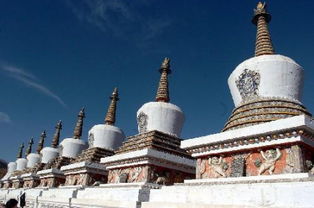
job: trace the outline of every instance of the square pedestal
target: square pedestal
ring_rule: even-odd
[[[107,183],[107,178],[108,172],[107,172],[105,167],[101,164],[92,162],[78,162],[80,163],[76,163],[61,167],[61,170],[64,174],[66,178],[65,181],[65,186],[72,185],[92,186],[95,182],[103,183]]]
[[[20,176],[14,176],[10,178],[12,182],[12,188],[19,189],[17,188],[22,188],[23,186],[24,181],[23,180]]]
[[[195,165],[195,161],[190,159],[152,149],[144,149],[140,150],[116,155],[110,157],[102,158],[101,163],[103,163],[109,171],[108,179],[108,183],[132,183],[137,182],[154,183],[166,185],[183,182],[183,179],[194,178]]]
[[[183,182],[183,179],[194,178],[195,166],[195,162],[186,152],[186,151],[180,148],[181,139],[165,133],[157,131],[148,132],[129,137],[117,151],[115,155],[101,159],[101,163],[104,164],[109,171],[108,178],[108,183],[128,183],[141,182],[168,185],[175,183]]]
[[[257,125],[206,136],[198,138],[190,139],[183,141],[181,147],[191,153],[192,157],[197,158],[196,179],[249,176],[265,175],[295,173],[313,172],[314,156],[313,152],[314,142],[314,124],[312,118],[302,115]]]
[[[12,187],[12,181],[9,179],[5,179],[7,180],[3,180],[3,184],[2,187],[3,189],[7,189]]]
[[[63,184],[64,184],[65,180],[65,177],[63,173],[59,169],[55,169],[54,168],[50,169],[44,170],[37,172],[37,174],[40,178],[40,182],[39,186],[42,187],[58,187]]]
[[[24,182],[23,187],[24,188],[32,188],[37,187],[40,183],[40,179],[38,175],[34,173],[27,173],[20,176],[22,177]]]

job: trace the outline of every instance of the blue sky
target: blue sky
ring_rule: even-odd
[[[233,108],[233,104],[227,84],[227,77],[239,63],[253,55],[256,29],[251,23],[252,12],[258,1],[246,0],[242,1],[134,0],[51,0],[34,1],[15,0],[0,2],[0,128],[1,136],[0,157],[8,161],[15,160],[19,143],[26,142],[33,136],[37,145],[39,135],[43,130],[47,131],[46,145],[50,145],[56,122],[61,119],[65,125],[60,136],[64,138],[72,135],[77,113],[82,106],[86,106],[86,116],[82,139],[87,139],[87,132],[92,126],[103,122],[108,105],[108,99],[114,87],[118,87],[120,94],[117,115],[117,125],[129,136],[137,133],[136,112],[139,107],[146,102],[154,100],[159,76],[158,69],[164,57],[170,57],[173,72],[170,77],[170,90],[171,102],[181,107],[185,113],[186,120],[182,134],[183,138],[195,137],[218,132],[222,129]],[[305,78],[303,103],[312,113],[314,109],[314,98],[313,94],[314,82],[314,19],[313,14],[314,2],[307,0],[298,1],[286,0],[269,1],[269,10],[273,17],[270,28],[274,46],[277,53],[291,57],[305,68]]]

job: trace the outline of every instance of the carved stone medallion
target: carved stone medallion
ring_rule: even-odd
[[[137,121],[139,129],[139,132],[142,133],[146,132],[147,130],[147,123],[148,117],[145,113],[141,112],[141,114],[140,112],[137,118]]]
[[[246,68],[243,72],[235,82],[236,82],[236,85],[240,93],[243,100],[253,97],[258,95],[258,89],[260,82],[260,74],[257,72],[252,71],[247,69]]]
[[[92,133],[90,133],[88,139],[89,146],[90,148],[93,147],[94,143],[94,134]]]

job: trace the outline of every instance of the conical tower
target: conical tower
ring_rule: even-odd
[[[37,153],[40,154],[41,150],[43,149],[44,143],[46,136],[46,131],[44,130],[41,134],[37,149]]]
[[[271,20],[271,15],[266,11],[267,7],[266,3],[259,2],[256,9],[254,9],[254,15],[252,21],[252,23],[256,25],[257,27],[256,43],[255,48],[255,56],[265,55],[274,54],[274,51],[273,46],[268,28],[268,24]]]
[[[24,143],[22,143],[19,147],[18,154],[17,155],[17,159],[22,158],[23,151],[24,145]]]
[[[80,138],[82,135],[83,124],[83,120],[85,117],[85,108],[83,107],[80,111],[78,115],[78,119],[74,130],[73,138],[76,139],[80,139]]]
[[[32,146],[34,143],[33,138],[31,138],[28,144],[28,147],[25,152],[25,157],[26,157],[30,154],[32,150]]]
[[[157,92],[156,97],[156,101],[159,102],[168,102],[170,101],[168,85],[168,74],[172,73],[171,72],[170,65],[170,60],[169,58],[165,58],[161,66],[159,72],[160,70],[161,75]]]
[[[116,120],[116,110],[117,102],[119,99],[118,93],[118,89],[116,88],[114,88],[114,90],[111,96],[110,97],[111,101],[109,106],[108,109],[105,119],[105,124],[110,125],[114,125]]]
[[[56,130],[55,129],[55,134],[54,134],[51,146],[54,148],[57,148],[59,144],[60,135],[62,127],[62,121],[60,120],[57,124],[55,128]]]
[[[254,15],[252,20],[253,24],[257,26],[255,49],[255,57],[246,60],[236,67],[230,76],[228,82],[232,97],[236,107],[232,113],[224,127],[223,131],[245,127],[285,118],[304,114],[311,115],[301,103],[301,99],[303,80],[303,68],[293,60],[288,57],[274,53],[273,46],[268,28],[268,24],[271,20],[271,16],[267,11],[266,3],[259,2],[254,10]]]

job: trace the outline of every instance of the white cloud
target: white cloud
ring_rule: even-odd
[[[159,17],[151,15],[143,15],[143,11],[141,14],[141,10],[145,10],[150,5],[148,1],[135,1],[113,0],[85,0],[79,1],[71,0],[67,0],[67,4],[75,15],[79,20],[88,22],[96,26],[102,31],[106,33],[109,32],[116,36],[130,40],[130,38],[139,42],[145,42],[150,40],[163,33],[165,29],[171,25],[171,21],[165,17]]]
[[[59,103],[65,107],[66,106],[64,102],[61,98],[46,87],[44,85],[40,84],[37,78],[32,74],[20,68],[13,66],[4,64],[0,64],[0,69],[4,72],[9,76],[21,82],[25,85],[29,87],[37,90],[45,95],[46,95],[54,99],[59,102]]]
[[[0,122],[7,123],[11,123],[11,119],[10,119],[9,115],[3,112],[0,112]]]

